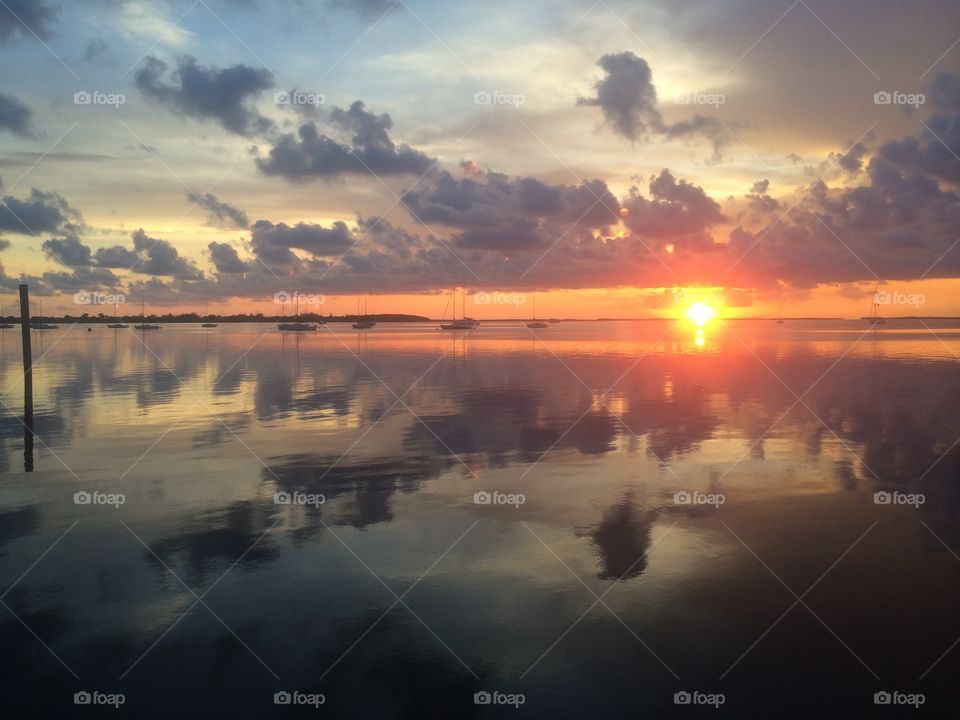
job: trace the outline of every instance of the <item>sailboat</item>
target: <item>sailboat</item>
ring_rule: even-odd
[[[217,323],[208,321],[201,323],[201,327],[208,328],[212,328],[217,327]],[[209,317],[209,303],[207,302],[205,310],[205,317]]]
[[[116,321],[107,325],[107,328],[114,329],[125,329],[129,327],[129,325],[123,322],[119,316],[118,311],[118,303],[115,297],[115,317]]]
[[[316,331],[316,326],[311,324],[297,321],[293,322],[287,323],[278,323],[278,329],[281,331],[297,332]],[[296,317],[299,317],[299,294],[296,297],[296,305],[295,307]]]
[[[0,323],[0,329],[11,329],[15,326],[12,324],[4,321]],[[3,318],[5,315],[5,306],[0,306],[0,318]]]
[[[159,325],[145,323],[144,304],[143,298],[141,298],[141,324],[134,324],[134,329],[143,331],[150,330],[157,330],[161,329]]]
[[[453,289],[453,320],[449,323],[441,324],[439,329],[445,330],[462,331],[468,331],[476,329],[479,325],[479,321],[473,319],[465,316],[465,287],[463,290],[463,316],[460,320],[456,319],[456,288]]]
[[[886,319],[878,315],[878,311],[877,309],[879,304],[877,300],[878,291],[876,287],[873,294],[873,302],[870,314],[867,319],[870,325],[878,325],[886,323]]]
[[[58,329],[58,325],[38,321],[36,322],[31,322],[31,328],[37,330],[49,330]],[[38,315],[42,318],[42,303],[38,302],[39,311]]]
[[[376,324],[376,322],[366,319],[360,320],[360,316],[359,297],[357,301],[358,305],[357,315],[358,317],[357,321],[352,324],[353,329],[372,329]],[[366,317],[367,313],[367,302],[365,298],[364,303],[364,309],[363,316]]]
[[[541,321],[536,321],[536,307],[535,309],[536,298],[534,294],[533,301],[533,317],[532,321],[526,323],[526,327],[533,329],[548,328],[548,323]]]

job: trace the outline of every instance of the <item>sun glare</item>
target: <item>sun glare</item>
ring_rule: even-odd
[[[702,302],[698,302],[691,305],[686,312],[687,317],[699,327],[704,325],[714,317],[715,313],[714,308],[707,304]]]

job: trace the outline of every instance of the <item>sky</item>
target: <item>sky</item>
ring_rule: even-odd
[[[874,0],[624,0],[464,3],[374,0],[1,0],[0,25],[0,299],[12,313],[18,283],[27,282],[46,313],[114,312],[89,302],[117,295],[156,311],[278,312],[278,304],[298,294],[322,313],[353,313],[361,297],[370,311],[448,315],[452,286],[466,287],[466,314],[479,318],[530,316],[535,296],[538,315],[560,318],[676,316],[692,301],[709,302],[725,316],[864,316],[878,297],[884,315],[960,315],[960,4]]]

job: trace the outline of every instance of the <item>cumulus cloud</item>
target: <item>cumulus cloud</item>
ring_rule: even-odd
[[[400,0],[329,0],[328,5],[333,8],[343,9],[353,11],[358,15],[360,19],[367,23],[375,21],[383,15],[397,7],[401,6]]]
[[[282,266],[299,266],[299,260],[292,250],[300,249],[315,257],[325,257],[340,256],[354,245],[354,237],[347,225],[340,220],[328,228],[318,224],[300,222],[292,226],[282,223],[275,224],[266,220],[259,220],[251,227],[251,245],[254,253],[267,267]]]
[[[435,160],[405,144],[396,145],[387,132],[394,126],[389,114],[376,115],[366,111],[363,101],[355,101],[349,109],[333,108],[326,121],[332,133],[345,136],[344,142],[319,132],[316,122],[308,122],[300,126],[298,134],[287,133],[280,136],[271,147],[267,157],[256,159],[257,166],[263,174],[280,176],[295,182],[302,182],[317,178],[331,178],[348,174],[374,174],[382,176],[408,174],[421,175],[429,171]]]
[[[651,178],[649,185],[650,198],[643,197],[636,188],[632,188],[623,204],[628,213],[624,221],[627,227],[642,238],[650,238],[684,248],[695,247],[702,249],[713,244],[710,228],[726,220],[718,203],[701,188],[683,180],[679,181],[665,168],[658,176]]]
[[[31,39],[34,35],[44,40],[50,39],[59,12],[58,8],[45,0],[5,0],[0,6],[0,41],[6,41],[17,35]]]
[[[91,249],[82,243],[78,236],[71,234],[61,238],[52,238],[43,242],[42,249],[47,256],[63,265],[74,267],[87,266],[91,265],[92,255]]]
[[[216,196],[210,193],[201,194],[194,191],[188,191],[186,195],[188,200],[201,206],[214,218],[224,225],[228,223],[240,228],[248,228],[249,220],[245,212],[221,200]]]
[[[56,234],[77,231],[84,225],[81,213],[70,205],[62,196],[55,192],[46,192],[34,188],[26,200],[7,195],[3,197],[0,207],[0,232],[6,232],[31,235],[46,233]]]
[[[180,59],[169,83],[162,81],[168,65],[155,57],[148,57],[145,66],[135,73],[136,85],[146,97],[155,101],[176,115],[219,122],[227,131],[246,136],[266,132],[273,125],[270,120],[262,116],[252,107],[252,103],[263,91],[273,87],[274,81],[271,71],[239,64],[223,69],[202,66],[190,55]]]
[[[97,249],[94,254],[94,259],[97,265],[108,268],[121,269],[130,269],[137,265],[140,257],[136,252],[120,245],[110,247]]]
[[[605,54],[596,63],[607,75],[595,84],[596,97],[578,99],[577,105],[599,107],[606,121],[616,133],[632,141],[643,141],[653,134],[659,134],[671,139],[685,139],[699,136],[710,140],[714,149],[714,159],[718,159],[723,149],[729,141],[729,129],[717,119],[699,115],[670,124],[664,122],[658,106],[656,89],[652,80],[652,71],[646,60],[629,51],[619,53]]]
[[[32,110],[16,97],[0,93],[0,130],[5,130],[22,137],[28,137],[32,136],[31,127]]]
[[[238,252],[233,246],[227,243],[221,243],[213,241],[208,244],[210,257],[218,273],[239,274],[245,273],[250,271],[250,265],[246,262],[240,259]]]
[[[134,248],[140,257],[140,262],[133,269],[139,273],[160,276],[168,276],[184,280],[193,280],[202,278],[202,272],[195,266],[193,262],[179,255],[177,249],[167,240],[152,238],[142,228],[132,233]]]

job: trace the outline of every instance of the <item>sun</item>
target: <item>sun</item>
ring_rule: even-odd
[[[715,311],[713,307],[703,302],[698,302],[691,305],[686,312],[687,317],[699,327],[704,325],[712,319],[715,315]]]

